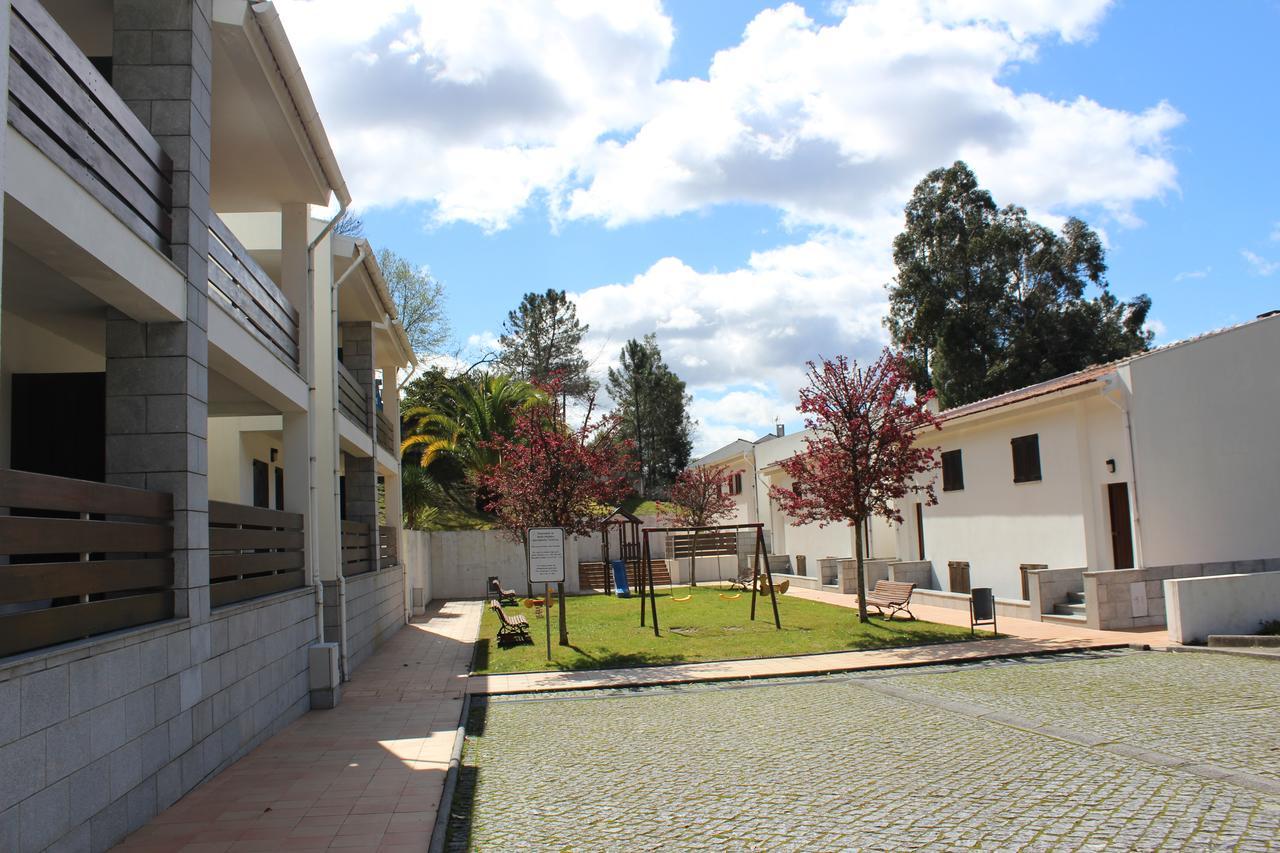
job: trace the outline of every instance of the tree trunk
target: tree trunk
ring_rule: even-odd
[[[692,538],[690,560],[690,583],[691,587],[696,587],[696,561],[697,553],[698,533],[695,531]]]
[[[565,589],[563,581],[557,584],[558,611],[559,639],[559,644],[563,646],[569,646],[569,640],[565,610]]]
[[[858,604],[859,622],[864,623],[869,621],[866,603],[866,588],[864,562],[864,548],[862,520],[858,520],[855,524],[856,571],[858,594]]]

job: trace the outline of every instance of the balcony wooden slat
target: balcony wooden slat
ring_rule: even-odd
[[[300,551],[274,551],[263,553],[237,554],[215,554],[210,556],[210,580],[215,581],[242,576],[299,569],[304,566],[304,554]]]
[[[161,253],[168,253],[171,235],[171,219],[166,215],[163,231],[158,231],[105,186],[91,170],[66,151],[55,139],[27,114],[11,93],[9,102],[8,123],[21,135],[64,171],[118,219],[141,240]]]
[[[300,514],[264,508],[210,500],[209,505],[209,524],[229,524],[279,528],[290,530],[302,530],[304,517]]]
[[[93,138],[87,148],[100,150],[115,158],[129,174],[118,182],[121,187],[134,183],[165,211],[172,209],[172,185],[155,160],[147,156],[121,126],[115,122],[86,88],[86,82],[73,76],[20,17],[14,17],[10,37],[10,50],[27,64],[44,85],[53,90],[69,111],[84,124],[86,137],[91,133]],[[34,109],[39,116],[61,110],[45,95],[46,110]],[[14,70],[11,62],[10,89],[14,89]],[[16,66],[22,77],[29,81],[26,70]],[[26,95],[22,99],[32,107],[35,103]]]
[[[301,549],[304,544],[304,537],[301,531],[283,531],[212,527],[209,532],[210,548],[216,550],[286,549]]]
[[[297,341],[297,318],[296,313],[281,306],[265,291],[251,269],[245,264],[253,262],[246,249],[237,243],[228,245],[224,237],[215,234],[209,245],[211,255],[229,276],[241,287],[270,323],[283,335],[291,341]]]
[[[0,567],[3,579],[0,589],[0,605],[49,599],[153,588],[170,588],[173,581],[173,560],[168,558],[12,564]]]
[[[261,342],[279,358],[296,369],[299,362],[299,348],[284,335],[278,329],[237,283],[212,257],[208,266],[210,297],[219,296],[229,303],[232,316],[248,333]]]
[[[49,47],[58,58],[93,96],[98,105],[126,133],[133,144],[163,173],[172,173],[172,162],[168,155],[112,87],[97,70],[74,42],[37,0],[11,0],[11,8]]]
[[[124,553],[140,553],[172,551],[173,533],[170,527],[152,524],[74,519],[36,518],[9,516],[0,518],[0,554]]]
[[[305,580],[302,570],[243,578],[210,585],[210,603],[213,608],[283,591],[303,587]]]
[[[162,520],[171,519],[173,510],[172,495],[110,484],[98,483],[10,469],[0,469],[0,507],[8,507],[84,513],[96,513]]]
[[[165,620],[173,617],[173,593],[164,591],[0,615],[0,656],[6,656],[93,636],[99,634]]]
[[[349,520],[343,520],[341,523],[341,531],[345,534],[359,534],[368,535],[370,532],[370,526],[366,523]]]
[[[254,283],[273,304],[283,312],[295,327],[300,316],[298,311],[280,288],[253,258],[235,235],[218,216],[214,215],[210,217],[209,228],[227,248],[233,252],[254,281]]]

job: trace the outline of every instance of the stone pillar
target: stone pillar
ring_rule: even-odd
[[[376,444],[372,439],[375,407],[376,403],[373,348],[373,327],[371,322],[341,323],[342,335],[343,363],[364,390],[366,397],[366,425],[370,435],[369,456],[348,455],[345,462],[347,519],[370,525],[372,558],[376,560],[378,531],[378,500],[377,489]]]
[[[186,322],[141,325],[115,310],[108,313],[106,348],[106,433],[107,479],[112,482],[173,493],[175,510],[175,611],[199,623],[208,617],[208,532],[207,421],[208,408],[207,277],[212,32],[206,0],[119,0],[114,4],[113,85],[174,161],[174,203],[171,257],[187,279]]]

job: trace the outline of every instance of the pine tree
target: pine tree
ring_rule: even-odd
[[[646,494],[663,494],[688,463],[692,447],[692,423],[687,413],[687,406],[691,398],[686,393],[685,384],[664,362],[654,334],[649,334],[641,341],[630,339],[620,352],[618,369],[609,368],[607,387],[610,396],[616,404],[622,423],[622,433],[634,442],[640,463],[641,493]]]
[[[508,314],[500,340],[499,362],[510,374],[539,386],[554,384],[560,389],[562,408],[566,399],[585,400],[597,387],[588,373],[588,363],[581,350],[581,341],[589,327],[578,320],[575,307],[563,290],[548,289],[545,294],[526,293],[519,307]]]

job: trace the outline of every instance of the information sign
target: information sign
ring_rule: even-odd
[[[564,529],[557,527],[549,528],[529,528],[528,533],[529,579],[533,583],[560,583],[565,581],[565,542]]]

